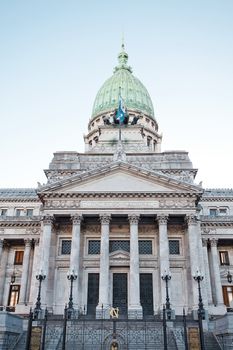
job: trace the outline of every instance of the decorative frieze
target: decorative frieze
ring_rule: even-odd
[[[80,207],[80,201],[78,200],[68,200],[70,199],[64,200],[59,200],[56,199],[52,200],[46,200],[45,203],[45,208],[50,209],[63,209],[67,208],[71,209],[75,209]]]
[[[189,199],[183,199],[178,200],[174,199],[164,199],[159,201],[159,207],[162,208],[191,208],[195,207],[195,200],[193,199],[187,200]]]

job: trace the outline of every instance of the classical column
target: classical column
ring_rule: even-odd
[[[80,238],[81,226],[82,216],[78,214],[76,214],[72,216],[73,227],[72,228],[72,243],[71,247],[70,264],[70,270],[74,270],[75,273],[77,273],[78,277],[76,281],[74,281],[73,288],[73,298],[74,308],[77,309],[78,307],[79,300],[80,300],[78,292],[79,292],[78,288],[79,284],[79,279],[80,261],[79,263],[80,257]]]
[[[6,276],[6,269],[8,258],[9,249],[9,245],[4,240],[4,244],[2,250],[1,268],[0,269],[0,305],[3,305],[4,301],[3,299],[4,293],[5,284]],[[5,303],[7,302],[6,300]]]
[[[99,288],[99,303],[96,309],[96,314],[97,318],[101,318],[102,316],[107,318],[109,314],[108,312],[110,303],[109,300],[109,226],[111,218],[110,214],[104,214],[100,215],[101,227],[101,242],[100,261],[100,265]]]
[[[19,304],[25,304],[27,300],[26,301],[26,297],[28,282],[29,263],[32,241],[31,239],[25,239],[24,242],[25,242],[25,246],[23,260],[22,273],[21,280],[20,291]]]
[[[158,216],[157,214],[157,219],[159,226],[159,260],[160,272],[160,276],[169,272],[169,248],[167,230],[167,226],[168,216],[164,214],[159,214]],[[161,288],[160,287],[161,295],[161,299],[160,306],[162,310],[162,308],[166,301],[166,291],[165,284],[160,278]]]
[[[211,253],[213,272],[213,276],[212,276],[214,284],[215,289],[216,303],[217,305],[215,306],[221,306],[224,304],[223,300],[222,287],[220,273],[219,264],[219,260],[217,248],[217,244],[218,240],[214,238],[213,237],[210,241],[211,249]]]
[[[142,308],[140,302],[140,287],[139,264],[139,258],[138,235],[138,227],[139,215],[132,214],[128,216],[130,224],[130,267],[129,290],[129,301],[128,314],[129,318],[142,318]]]
[[[198,232],[197,218],[195,214],[191,214],[186,216],[186,220],[188,224],[188,242],[189,248],[190,266],[190,270],[191,274],[189,274],[188,279],[188,290],[190,291],[189,296],[190,296],[189,303],[189,304],[192,309],[193,310],[198,308],[198,292],[197,283],[194,279],[193,276],[196,274],[197,270],[201,272],[200,273],[204,274],[204,271],[201,270],[199,255]]]
[[[1,265],[1,261],[3,246],[3,239],[0,239],[0,267]]]
[[[35,305],[35,301],[37,297],[38,287],[38,283],[35,276],[37,275],[40,265],[40,256],[39,251],[40,253],[39,246],[39,239],[37,238],[38,239],[34,239],[34,245],[33,258],[32,269],[31,278],[30,295],[29,299],[30,303],[30,305],[34,307]]]
[[[208,251],[208,239],[206,238],[202,238],[203,252],[204,264],[205,274],[204,272],[205,279],[205,283],[207,291],[207,294],[208,304],[211,305],[213,304],[212,295],[211,285],[210,274],[209,266]]]
[[[40,246],[41,260],[40,266],[38,266],[38,269],[37,274],[41,269],[43,270],[43,274],[47,276],[46,277],[45,279],[42,283],[41,294],[41,302],[43,306],[50,306],[49,303],[49,291],[48,287],[49,273],[49,263],[50,251],[51,243],[52,227],[53,217],[49,215],[46,215],[43,219],[43,227],[42,238]]]

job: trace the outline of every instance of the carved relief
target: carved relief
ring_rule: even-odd
[[[79,208],[80,206],[80,201],[72,200],[47,200],[45,204],[45,207],[50,208],[55,208],[53,209],[60,208]]]
[[[158,208],[158,201],[146,201],[148,202],[142,201],[126,202],[120,201],[122,202],[116,201],[117,202],[111,201],[82,201],[80,207],[83,208],[124,208],[126,207],[130,209],[145,208],[154,208],[152,209]]]
[[[185,200],[171,199],[164,199],[159,201],[159,206],[162,208],[191,208],[195,206],[194,200],[190,200],[184,199]]]

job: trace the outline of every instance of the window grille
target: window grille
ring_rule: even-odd
[[[169,240],[169,254],[173,255],[177,255],[180,254],[180,244],[179,240]]]
[[[128,240],[111,240],[109,245],[109,249],[110,253],[111,253],[118,250],[122,250],[128,252],[130,252],[130,241]]]
[[[70,255],[71,253],[71,240],[62,240],[61,250],[61,254],[64,255]]]
[[[139,243],[139,254],[152,254],[152,241],[148,240],[140,240]]]
[[[28,217],[33,216],[33,209],[27,209],[26,214],[26,216],[30,216]]]
[[[100,240],[89,240],[88,245],[88,254],[100,254]]]

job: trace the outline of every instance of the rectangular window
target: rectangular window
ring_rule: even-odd
[[[225,208],[219,208],[219,214],[222,215],[226,215],[227,213],[227,209]]]
[[[219,251],[220,263],[222,265],[229,265],[229,258],[228,251]]]
[[[7,209],[3,208],[5,209],[0,209],[0,215],[4,217],[5,216],[7,215]]]
[[[179,240],[169,240],[169,254],[174,255],[179,255],[180,253],[180,244]]]
[[[24,251],[15,251],[14,265],[22,265],[23,263],[23,261]]]
[[[148,240],[139,240],[139,254],[152,254],[152,241]]]
[[[228,307],[232,307],[233,293],[233,287],[231,286],[224,286],[222,287],[223,289],[223,294],[224,304]]]
[[[24,215],[23,214],[23,209],[16,209],[16,213],[15,211],[17,217]]]
[[[92,255],[99,254],[100,254],[100,240],[89,240],[88,243],[88,254],[94,254]]]
[[[122,250],[128,252],[130,252],[130,241],[128,240],[111,240],[109,243],[109,252],[111,253],[118,250]]]
[[[210,216],[214,216],[213,217],[217,216],[217,209],[213,208],[208,210],[210,211],[209,212]]]
[[[8,302],[8,306],[13,307],[18,303],[20,290],[20,285],[10,285],[9,297]],[[14,311],[13,309],[12,311]]]
[[[61,245],[61,254],[64,255],[70,255],[71,253],[71,240],[62,240]]]
[[[26,212],[26,216],[30,216],[28,217],[33,216],[33,209],[27,209]]]

